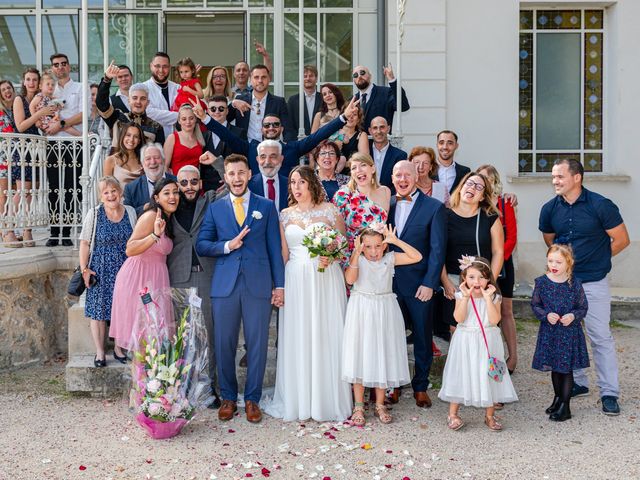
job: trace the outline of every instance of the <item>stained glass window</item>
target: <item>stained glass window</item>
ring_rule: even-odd
[[[604,10],[531,10],[521,10],[519,18],[519,105],[518,170],[520,174],[550,172],[554,161],[559,158],[574,158],[582,162],[587,172],[603,172],[603,72]]]

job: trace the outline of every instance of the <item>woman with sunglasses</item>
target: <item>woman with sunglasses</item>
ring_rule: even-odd
[[[502,225],[499,219],[499,213],[494,202],[492,184],[484,175],[474,172],[469,172],[462,180],[451,195],[450,204],[451,208],[447,210],[448,220],[447,224],[448,232],[447,244],[445,256],[445,263],[441,277],[445,297],[442,310],[445,323],[449,324],[451,332],[455,329],[456,322],[453,317],[453,312],[455,304],[454,295],[460,284],[460,267],[458,260],[464,256],[483,257],[489,260],[494,278],[498,278],[503,265],[504,251],[504,235]]]
[[[192,105],[186,104],[180,107],[178,111],[178,120],[176,124],[176,131],[165,140],[164,149],[166,170],[175,174],[185,165],[191,165],[199,169],[200,160],[205,142],[201,131],[199,127],[199,121],[194,114]]]

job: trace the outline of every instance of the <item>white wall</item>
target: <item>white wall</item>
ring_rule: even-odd
[[[458,162],[473,168],[483,163],[493,163],[502,174],[506,190],[518,194],[519,248],[516,256],[519,283],[526,285],[544,270],[544,247],[537,227],[540,208],[553,194],[549,178],[530,183],[508,182],[507,177],[517,177],[518,101],[518,3],[493,0],[478,2],[459,0],[431,0],[423,2],[407,2],[402,72],[412,109],[402,117],[406,149],[418,144],[435,145],[435,133],[444,128],[455,130],[460,136],[460,148],[456,156]],[[637,86],[640,75],[637,48],[640,43],[640,33],[635,20],[640,18],[640,3],[636,0],[619,0],[607,9],[605,37],[606,86],[605,155],[606,173],[631,176],[631,181],[611,181],[611,177],[587,179],[587,187],[612,199],[620,208],[631,236],[632,246],[615,258],[611,279],[613,287],[640,288],[634,268],[640,261],[640,216],[633,206],[640,192],[637,178],[640,172],[635,136],[640,129],[640,97]],[[392,62],[395,54],[395,2],[389,2],[389,51]],[[602,3],[581,1],[580,7]],[[555,2],[535,2],[541,5]]]

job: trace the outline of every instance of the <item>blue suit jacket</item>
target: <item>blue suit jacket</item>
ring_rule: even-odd
[[[279,195],[277,207],[278,213],[283,209],[288,207],[288,178],[278,174],[279,180]],[[264,190],[263,175],[259,172],[250,179],[248,187],[251,192],[262,197],[267,198],[267,194]]]
[[[229,194],[209,205],[199,233],[196,245],[196,251],[199,256],[216,257],[216,262],[211,284],[211,297],[226,297],[230,295],[240,274],[244,275],[247,280],[248,294],[262,299],[271,297],[273,288],[284,288],[284,264],[281,251],[281,241],[278,215],[274,203],[251,192],[246,219],[242,227],[236,221],[232,204]],[[224,244],[237,236],[245,225],[251,230],[244,238],[242,247],[227,254],[224,253]]]
[[[395,195],[395,188],[392,182],[392,174],[393,168],[398,161],[408,159],[408,156],[406,152],[390,144],[385,156],[379,179],[379,183],[386,186],[391,189],[392,195]],[[371,140],[369,147],[373,157],[374,146]]]
[[[384,117],[387,121],[391,129],[394,114],[397,107],[396,97],[397,93],[397,81],[389,83],[389,87],[374,85],[364,108],[364,130],[367,131],[373,118],[380,116]],[[404,88],[402,90],[402,111],[408,111],[410,107]],[[355,96],[356,100],[360,98],[360,91]]]
[[[393,291],[402,296],[414,296],[419,286],[423,285],[436,290],[440,283],[440,275],[444,263],[447,237],[446,210],[443,203],[425,195],[419,190],[415,202],[402,232],[398,232],[398,237],[420,251],[423,257],[421,261],[415,264],[396,267],[393,282]],[[396,199],[392,197],[388,219],[388,223],[395,227]],[[392,246],[393,251],[400,251],[397,247]]]
[[[124,191],[124,204],[134,207],[138,216],[142,214],[144,210],[144,205],[149,202],[150,199],[146,174],[142,176],[125,186]],[[176,177],[165,172],[165,177],[176,181]]]
[[[284,176],[288,177],[290,170],[299,164],[299,158],[312,150],[322,141],[328,138],[334,133],[344,126],[344,122],[338,117],[325,125],[313,134],[298,141],[293,141],[286,143],[282,142],[282,153],[284,157],[283,163],[279,173]],[[211,118],[206,125],[207,128],[227,143],[234,153],[242,154],[248,158],[250,168],[253,173],[259,172],[257,157],[257,146],[260,144],[256,140],[246,141],[235,135],[222,125]]]
[[[297,133],[290,118],[287,106],[286,100],[282,97],[267,93],[266,100],[266,105],[263,105],[264,111],[264,116],[273,115],[278,117],[284,129],[283,137],[286,142],[297,139]],[[244,129],[249,132],[249,123],[251,112],[243,114],[236,113],[235,118],[236,126]],[[236,97],[237,99],[247,102],[250,106],[252,103],[252,94],[247,94]]]

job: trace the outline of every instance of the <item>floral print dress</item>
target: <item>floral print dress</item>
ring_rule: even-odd
[[[345,258],[342,263],[346,263],[350,257],[354,247],[355,238],[363,229],[368,227],[372,223],[376,222],[383,223],[387,223],[387,212],[381,207],[371,200],[364,194],[357,191],[353,191],[346,185],[338,190],[334,196],[332,201],[337,207],[344,219],[346,225],[349,248]]]

